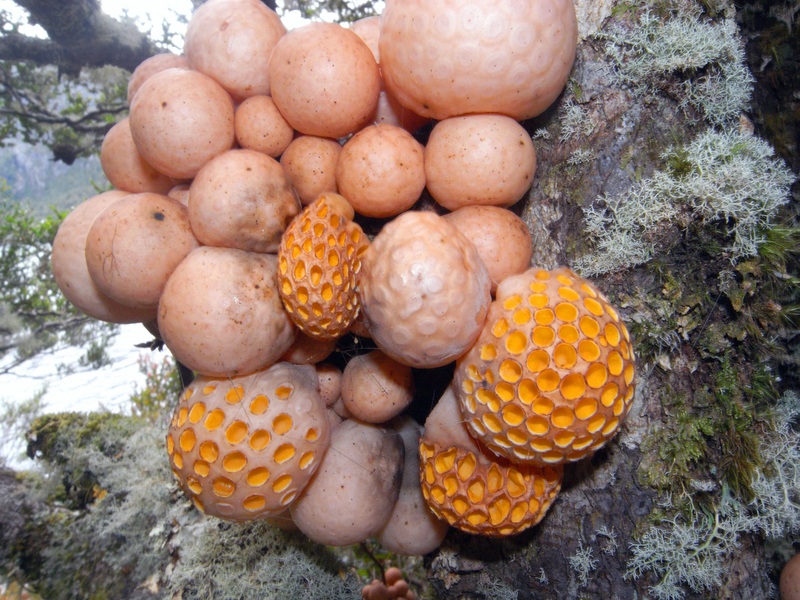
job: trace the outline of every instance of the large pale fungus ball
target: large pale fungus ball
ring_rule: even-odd
[[[364,270],[360,284],[360,293],[367,327],[371,337],[384,352],[399,362],[414,367],[437,367],[448,363],[468,350],[481,331],[491,299],[489,276],[475,248],[456,228],[434,213],[409,211],[400,215],[382,229],[364,256]]]
[[[140,308],[156,308],[167,280],[180,262],[199,245],[191,229],[186,208],[174,199],[155,193],[129,194],[109,206],[95,218],[87,234],[85,248],[85,259],[90,275],[102,292],[119,303]]]
[[[404,129],[391,125],[372,125],[361,130],[345,143],[339,156],[336,168],[336,180],[339,193],[345,197],[359,214],[370,217],[387,217],[394,216],[412,207],[420,197],[425,187],[424,147]]]
[[[279,163],[274,159],[257,151],[245,149],[234,149],[223,153],[209,161],[199,172],[191,184],[188,208],[189,219],[196,236],[205,245],[229,247],[254,252],[277,252],[281,237],[291,221],[300,211],[301,205],[289,180]]]
[[[314,201],[322,194],[328,192],[337,193],[336,174],[336,166],[342,147],[336,140],[304,135],[296,138],[292,141],[281,156],[280,162],[299,195],[302,204],[307,205]]]
[[[322,462],[330,437],[326,408],[316,389],[316,374],[312,367],[278,363],[264,370],[242,377],[221,377],[199,376],[185,389],[175,410],[167,437],[167,448],[173,473],[184,491],[201,512],[233,521],[244,521],[282,514],[303,489]]]
[[[378,349],[365,354],[355,356],[349,360],[343,372],[341,384],[341,395],[345,405],[350,414],[363,421],[373,423],[385,423],[402,412],[413,401],[413,378],[411,368],[394,360]]]
[[[360,303],[356,290],[363,257],[370,241],[358,225],[350,220],[353,216],[353,209],[342,196],[328,192],[305,208],[284,233],[278,253],[278,271],[281,298],[292,321],[307,335],[320,339],[334,339],[342,336],[359,313]]]
[[[376,536],[383,547],[396,554],[415,556],[426,555],[440,546],[449,529],[449,523],[436,517],[430,509],[422,494],[419,476],[420,467],[419,452],[419,440],[422,429],[411,417],[400,417],[391,424],[404,443],[405,457],[400,493],[391,516],[386,524]]]
[[[275,363],[292,345],[297,332],[282,305],[277,287],[277,259],[274,255],[255,253],[234,249],[203,246],[190,253],[175,270],[167,282],[159,304],[158,324],[165,343],[179,361],[191,369],[207,375],[232,376],[250,373]]]
[[[425,148],[425,169],[428,191],[439,204],[452,211],[467,205],[491,205],[505,207],[512,205],[523,197],[532,184],[536,168],[536,156],[531,137],[519,123],[509,116],[483,114],[450,118],[435,124]]]
[[[184,52],[190,67],[211,77],[225,88],[232,96],[241,99],[257,95],[266,95],[270,94],[269,63],[273,49],[286,30],[279,17],[273,10],[258,0],[217,0],[202,5],[193,13],[186,30]]]
[[[127,103],[130,107],[133,98],[141,85],[151,76],[159,72],[169,68],[189,68],[186,59],[183,55],[176,55],[172,53],[162,53],[150,57],[141,62],[134,70],[128,82],[127,95]]]
[[[231,148],[234,143],[234,105],[230,95],[210,77],[196,71],[171,68],[161,71],[147,79],[133,98],[130,111],[130,126],[134,142],[144,160],[160,172],[179,179],[192,179],[204,164],[214,157]]]
[[[545,515],[561,488],[562,466],[518,465],[483,451],[465,430],[462,415],[452,388],[448,388],[426,421],[424,434],[420,439],[420,477],[423,496],[434,514],[463,531],[490,537],[503,537],[517,534],[538,523]]]
[[[405,107],[390,93],[386,89],[381,78],[381,89],[377,108],[372,120],[375,124],[383,124],[397,126],[413,133],[423,125],[429,122],[429,118],[420,116],[410,109]],[[351,24],[350,29],[358,35],[365,42],[372,52],[380,67],[379,41],[380,27],[380,17],[374,16],[358,20]]]
[[[337,24],[325,23],[311,23],[290,32],[281,38],[276,45],[270,62],[269,73],[272,97],[280,112],[295,129],[305,134],[331,138],[339,138],[354,132],[369,123],[377,105],[380,88],[380,75],[378,66],[369,48],[355,33]]]
[[[332,432],[329,447],[317,471],[290,509],[292,517],[298,528],[314,541],[330,546],[344,546],[361,542],[380,531],[390,518],[399,493],[404,459],[403,442],[395,435],[390,435],[386,429],[348,419]]]
[[[617,433],[631,407],[634,394],[635,362],[630,336],[617,311],[593,285],[565,267],[549,271],[535,268],[501,282],[482,332],[472,349],[458,360],[454,380],[462,411],[473,435],[494,452],[516,462],[535,464],[558,464],[580,460],[601,448]]]
[[[100,156],[101,166],[110,183],[118,190],[122,190],[134,193],[147,192],[166,194],[177,184],[174,179],[159,172],[144,160],[136,147],[131,134],[129,118],[126,117],[113,126],[106,134],[101,147]]]
[[[342,372],[338,367],[331,363],[321,362],[314,365],[318,375],[320,394],[328,407],[333,406],[340,397],[341,393]]]
[[[241,147],[261,152],[275,158],[279,158],[294,138],[294,130],[282,116],[269,96],[260,95],[248,98],[236,107],[235,114],[235,136],[238,143]]]
[[[387,87],[401,103],[421,115],[441,120],[455,115],[492,112],[506,114],[518,120],[528,119],[541,113],[558,97],[568,78],[575,55],[577,40],[577,24],[573,0],[539,0],[532,2],[501,0],[481,4],[465,0],[388,0],[381,16],[379,41],[382,73]]]
[[[498,284],[508,277],[522,273],[529,268],[533,252],[533,244],[529,229],[522,219],[509,210],[499,206],[465,206],[443,216],[446,220],[452,224],[468,239],[474,244],[490,276],[492,295],[496,292]]]
[[[85,255],[86,238],[90,228],[96,217],[113,203],[127,196],[128,193],[114,190],[102,193],[83,202],[70,212],[61,223],[53,242],[51,261],[52,270],[57,285],[64,295],[77,309],[93,318],[108,322],[121,323],[130,323],[152,321],[157,313],[154,307],[136,308],[121,304],[113,300],[101,291],[90,275]]]

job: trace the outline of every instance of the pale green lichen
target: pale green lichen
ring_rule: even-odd
[[[577,259],[573,266],[584,276],[594,276],[642,264],[652,257],[661,232],[674,225],[684,226],[698,219],[704,223],[720,223],[732,240],[726,249],[733,263],[744,257],[755,256],[763,239],[763,231],[770,226],[779,208],[789,200],[789,188],[795,177],[783,162],[774,158],[774,151],[768,143],[748,133],[732,132],[723,133],[708,130],[687,146],[669,150],[662,157],[669,169],[659,171],[627,192],[615,198],[606,196],[585,211],[585,230],[595,250]]]
[[[591,546],[584,547],[582,541],[579,540],[578,548],[574,554],[568,558],[569,566],[576,575],[580,586],[585,588],[588,584],[590,575],[597,567],[599,560],[593,557],[593,550]]]
[[[668,77],[677,75],[688,78],[681,84],[681,104],[701,110],[708,121],[717,126],[727,126],[737,120],[750,101],[754,79],[747,68],[744,47],[733,18],[717,23],[703,21],[697,6],[681,9],[677,14],[666,20],[646,9],[640,12],[638,25],[632,29],[612,28],[601,36],[607,41],[606,51],[615,62],[620,82],[631,86],[639,92],[652,92],[663,86]]]
[[[282,531],[261,521],[239,524],[208,521],[200,525],[197,535],[181,547],[181,556],[171,577],[171,589],[174,594],[180,593],[183,599],[240,600],[244,598],[258,598],[262,600],[282,600],[288,598],[295,600],[352,600],[360,596],[362,585],[353,574],[339,575],[340,564],[334,555],[324,547],[310,541],[301,534]]]
[[[746,502],[736,499],[726,489],[714,506],[700,508],[690,500],[689,509],[675,515],[648,529],[632,543],[626,578],[637,579],[651,571],[659,580],[648,589],[656,600],[677,600],[685,597],[687,587],[698,593],[713,591],[721,585],[734,553],[740,545],[742,533],[758,533],[769,540],[800,532],[800,434],[793,430],[791,423],[800,413],[800,401],[795,393],[787,392],[780,400],[774,417],[774,428],[760,437],[759,451],[762,463],[755,471],[752,484],[754,492],[753,500]],[[667,511],[673,507],[669,495],[663,507]]]

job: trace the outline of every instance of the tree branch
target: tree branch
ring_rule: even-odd
[[[97,0],[15,0],[16,4],[30,11],[30,21],[43,27],[50,38],[49,45],[42,43],[39,53],[33,51],[38,48],[29,38],[24,43],[20,38],[26,38],[17,34],[1,36],[9,48],[12,43],[28,53],[26,58],[40,64],[54,64],[63,72],[76,75],[84,65],[98,67],[110,64],[131,71],[143,60],[157,52],[157,48],[147,34],[141,32],[131,23],[120,22],[103,13]],[[5,55],[4,58],[22,58]]]

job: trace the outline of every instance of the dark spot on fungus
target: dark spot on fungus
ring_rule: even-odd
[[[155,212],[153,215],[154,218],[158,221],[163,221],[165,218],[164,214],[160,212]]]
[[[162,105],[161,103],[162,108],[166,108],[167,107],[167,103],[166,101],[162,101]]]

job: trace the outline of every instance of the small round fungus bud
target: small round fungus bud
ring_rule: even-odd
[[[595,452],[617,433],[632,405],[634,394],[635,365],[630,336],[617,311],[591,283],[565,268],[548,271],[534,268],[505,280],[499,286],[483,330],[475,344],[457,363],[454,383],[464,416],[472,434],[494,452],[512,461],[528,464],[557,464],[579,460]]]

